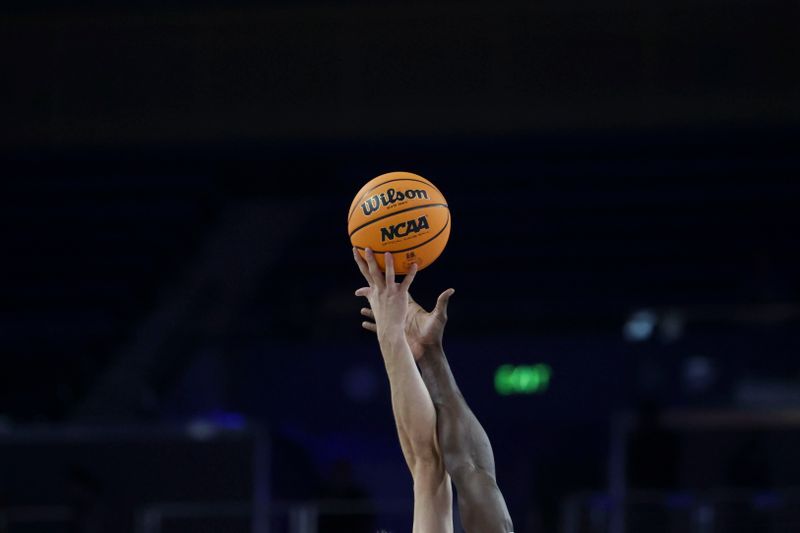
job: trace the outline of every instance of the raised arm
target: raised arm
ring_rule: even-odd
[[[452,488],[438,445],[435,408],[417,367],[405,334],[405,319],[408,306],[408,289],[416,272],[415,266],[401,283],[396,283],[392,254],[386,254],[386,273],[381,272],[371,250],[366,250],[366,261],[362,258],[354,247],[354,259],[369,285],[356,291],[356,295],[366,297],[370,303],[372,316],[375,320],[374,330],[377,334],[390,385],[392,407],[401,447],[414,482],[414,533],[452,533]]]
[[[496,482],[494,457],[489,439],[480,423],[468,406],[456,382],[444,353],[442,342],[445,325],[447,321],[447,306],[454,289],[448,289],[439,296],[436,306],[431,312],[427,312],[409,297],[409,305],[406,318],[406,337],[437,412],[438,438],[446,469],[454,482],[458,495],[462,523],[467,533],[508,533],[513,531],[513,526],[502,494]],[[365,321],[364,328],[376,332],[375,325]],[[373,314],[366,310],[363,315],[373,319]]]

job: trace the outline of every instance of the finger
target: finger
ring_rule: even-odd
[[[413,263],[409,271],[404,278],[401,284],[401,289],[407,292],[417,272],[418,268],[417,263]]]
[[[385,267],[385,281],[387,286],[395,282],[395,273],[393,255],[389,252],[384,253]]]
[[[374,320],[374,314],[372,310],[368,308],[362,308],[360,311],[361,315]]]
[[[365,321],[363,322],[362,323],[362,327],[368,331],[377,332],[377,328],[375,324],[371,322]]]
[[[353,251],[354,258],[357,264],[359,269],[366,280],[371,287],[373,284],[372,277],[370,274],[367,264],[358,252],[354,246]]]
[[[369,247],[365,249],[366,260],[372,280],[371,285],[380,287],[384,287],[383,275],[378,265],[373,252]]]
[[[355,291],[355,295],[361,297],[368,297],[371,290],[371,287],[364,287],[360,288]]]
[[[436,305],[433,312],[439,315],[446,319],[447,317],[447,310],[450,298],[454,294],[455,290],[451,288],[443,292],[437,299]]]

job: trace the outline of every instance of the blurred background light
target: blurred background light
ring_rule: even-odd
[[[552,371],[549,365],[540,363],[533,365],[512,365],[508,364],[500,366],[495,373],[494,382],[497,393],[503,396],[517,394],[529,394],[542,393],[546,391],[550,385]]]
[[[629,317],[624,326],[623,331],[624,338],[631,342],[640,342],[648,340],[652,335],[656,327],[657,321],[657,315],[652,310],[640,310],[635,312]]]

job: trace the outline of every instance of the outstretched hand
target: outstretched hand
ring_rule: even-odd
[[[371,249],[365,249],[366,260],[361,257],[357,250],[353,248],[354,258],[368,285],[357,290],[354,294],[367,298],[373,313],[371,318],[375,319],[374,329],[380,336],[389,332],[403,332],[409,304],[408,289],[417,273],[417,264],[412,264],[410,271],[400,283],[395,282],[395,272],[392,254],[387,252],[385,256],[385,273],[381,271]]]
[[[419,359],[428,347],[441,347],[445,325],[448,317],[447,312],[450,297],[454,294],[455,290],[451,288],[444,291],[438,298],[434,309],[429,312],[422,308],[408,293],[405,313],[402,322],[406,337],[415,359]],[[381,326],[382,316],[381,310],[377,309],[367,294],[371,290],[371,286],[357,290],[356,295],[368,297],[372,308],[362,308],[360,314],[376,322],[362,321],[362,327],[370,331],[378,332]],[[356,260],[363,275],[366,265],[362,266],[363,261],[355,250]],[[395,321],[399,318],[394,315],[391,320]],[[389,268],[389,259],[387,259],[387,272]],[[415,264],[413,273],[417,272]],[[396,307],[395,311],[399,311],[400,307]],[[392,256],[387,254],[387,258]]]

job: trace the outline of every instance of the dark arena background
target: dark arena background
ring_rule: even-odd
[[[518,533],[786,533],[800,531],[800,9],[784,0],[466,2],[270,1],[125,1],[76,3],[6,1],[0,8],[0,213],[0,533],[363,533],[412,531],[412,484],[397,441],[386,374],[374,335],[362,329],[355,289],[364,284],[351,256],[346,224],[348,206],[361,185],[379,174],[402,169],[430,178],[446,195],[452,215],[452,235],[442,257],[418,275],[411,289],[426,308],[444,288],[455,287],[444,345],[464,395],[492,439],[500,484]]]

